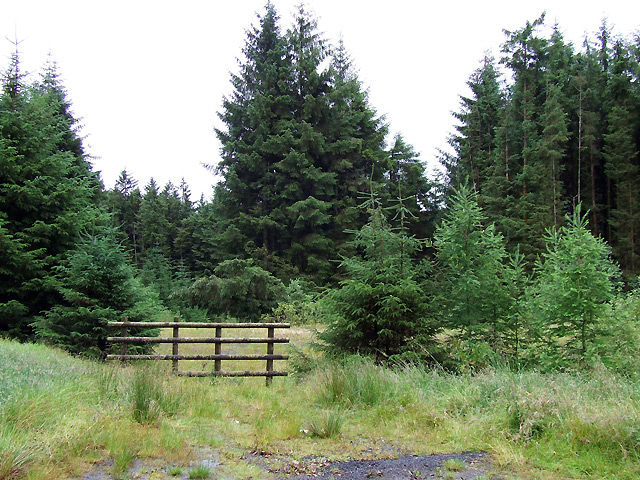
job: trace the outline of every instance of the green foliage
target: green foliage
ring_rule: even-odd
[[[411,210],[425,222],[416,225],[416,230],[428,230],[424,207],[431,186],[424,176],[424,168],[410,146],[398,137],[390,152],[384,150],[388,128],[369,103],[368,96],[357,77],[342,41],[329,60],[331,49],[318,30],[317,23],[303,5],[298,6],[292,27],[282,34],[274,6],[269,3],[255,26],[248,31],[239,75],[232,75],[233,94],[223,99],[223,109],[219,115],[225,126],[216,132],[222,145],[221,160],[215,171],[223,177],[215,192],[218,225],[213,240],[220,248],[213,254],[224,260],[262,250],[265,258],[274,256],[288,263],[297,273],[290,275],[274,266],[261,265],[284,280],[304,274],[319,284],[329,282],[336,273],[335,254],[349,251],[345,229],[358,229],[367,222],[367,212],[358,208],[358,192],[364,190],[373,167],[375,174],[374,182],[386,196],[396,196],[398,183],[402,183],[403,196],[415,195]]]
[[[359,253],[342,260],[340,267],[344,270],[346,278],[340,282],[340,287],[329,291],[323,301],[327,310],[332,317],[328,328],[321,336],[326,342],[342,351],[369,354],[385,359],[409,351],[428,352],[438,327],[430,315],[427,292],[425,292],[425,282],[428,272],[428,264],[415,262],[412,257],[424,244],[402,231],[398,233],[392,230],[373,196],[369,203],[370,222],[355,233],[350,246]]]
[[[505,237],[508,251],[513,252],[518,248],[527,262],[526,270],[530,273],[537,256],[545,252],[544,232],[549,228],[562,226],[564,212],[581,202],[590,209],[589,226],[594,235],[600,234],[609,244],[626,277],[631,279],[640,269],[640,245],[638,241],[640,224],[640,205],[638,199],[640,140],[637,134],[640,120],[634,109],[640,94],[637,38],[614,35],[604,21],[594,38],[586,37],[581,52],[575,52],[573,44],[565,42],[559,26],[555,25],[544,34],[544,15],[513,31],[506,31],[500,62],[507,67],[503,83],[492,58],[484,58],[483,66],[472,74],[468,83],[472,93],[470,97],[461,97],[461,109],[453,115],[460,123],[450,141],[456,155],[443,155],[443,163],[449,176],[449,190],[458,186],[469,176],[478,192],[478,201],[489,219]]]
[[[56,275],[51,281],[60,298],[59,303],[43,313],[33,324],[39,339],[62,346],[72,352],[101,357],[105,355],[107,347],[106,338],[109,334],[107,321],[120,321],[125,317],[132,321],[149,321],[151,316],[157,311],[157,304],[135,279],[133,269],[127,262],[127,257],[111,231],[105,234],[86,238],[71,252],[63,265],[57,267]]]
[[[161,414],[169,415],[170,416],[176,413],[180,404],[180,399],[178,394],[169,390],[163,383],[164,377],[158,368],[144,368],[140,366],[135,371],[130,384],[131,414],[134,421],[141,424],[153,424],[157,422]]]
[[[317,399],[321,403],[329,407],[337,405],[346,408],[353,408],[357,406],[372,407],[381,405],[395,397],[399,391],[398,378],[389,370],[374,364],[369,358],[357,356],[349,356],[323,367],[323,373],[318,385]]]
[[[236,259],[225,261],[217,266],[212,276],[199,278],[188,288],[186,292],[192,305],[206,309],[210,315],[221,315],[225,314],[243,321],[258,321],[261,315],[271,312],[279,300],[284,297],[285,288],[281,281],[274,277],[268,272],[255,264],[253,260]]]
[[[33,336],[33,329],[30,324],[34,316],[54,305],[57,299],[49,280],[67,252],[72,249],[80,234],[107,222],[95,205],[102,184],[91,168],[82,149],[77,123],[71,114],[65,91],[58,78],[55,65],[49,65],[41,81],[28,85],[21,71],[19,58],[16,53],[12,58],[10,67],[2,79],[2,90],[0,94],[0,237],[2,272],[0,276],[0,331],[25,339]]]
[[[503,327],[509,323],[508,318],[512,301],[506,282],[507,270],[504,264],[507,256],[502,236],[492,226],[484,227],[485,218],[477,202],[477,196],[468,185],[463,185],[460,189],[454,192],[450,206],[434,236],[435,255],[440,272],[440,282],[438,290],[438,303],[448,326],[459,331],[463,338],[483,341],[493,345],[499,345],[499,338],[505,333]]]
[[[595,344],[589,346],[589,356],[601,362],[606,367],[620,374],[637,380],[640,376],[640,358],[637,353],[640,342],[640,291],[637,289],[628,293],[619,293],[602,315],[598,319],[601,333]]]
[[[270,316],[276,319],[280,322],[289,323],[293,325],[316,324],[320,319],[320,313],[316,301],[316,296],[309,292],[309,286],[301,279],[296,279],[292,280],[286,288],[284,297],[285,301],[279,301],[277,306],[273,310]]]
[[[582,215],[579,205],[572,215],[566,216],[567,226],[556,230],[550,230],[547,235],[548,250],[536,264],[537,281],[529,288],[531,314],[534,318],[541,340],[545,346],[545,356],[541,356],[541,363],[550,363],[559,366],[568,366],[593,362],[588,356],[590,348],[601,336],[606,319],[607,303],[613,300],[620,271],[610,257],[610,247],[600,238],[596,238],[587,230],[587,215]]]

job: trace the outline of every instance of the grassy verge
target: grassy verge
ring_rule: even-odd
[[[214,478],[270,478],[244,459],[249,451],[271,455],[273,471],[315,455],[334,459],[365,458],[409,452],[419,454],[473,450],[487,451],[505,478],[550,479],[636,479],[640,477],[640,386],[602,370],[587,376],[489,371],[470,376],[457,376],[411,367],[393,371],[379,367],[357,356],[340,361],[296,360],[306,373],[276,380],[267,389],[261,379],[214,379],[179,378],[169,375],[170,362],[160,365],[141,364],[127,366],[96,364],[74,359],[46,347],[0,341],[0,367],[3,396],[0,405],[0,478],[61,479],[80,475],[94,462],[109,460],[114,478],[124,478],[133,459],[160,460],[169,468],[190,469],[190,462],[204,448],[214,451],[221,461]],[[301,333],[300,342],[309,336]]]

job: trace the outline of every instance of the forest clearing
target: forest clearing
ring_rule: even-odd
[[[461,95],[448,153],[439,152],[440,171],[431,177],[419,153],[376,112],[343,40],[332,46],[322,36],[317,19],[301,4],[287,27],[270,1],[249,29],[227,95],[221,95],[218,162],[202,166],[218,180],[210,196],[193,202],[187,183],[158,185],[153,178],[143,188],[125,169],[110,190],[93,166],[55,61],[50,58],[37,79],[22,71],[18,38],[0,90],[0,480],[192,479],[405,478],[552,480],[640,479],[640,34],[615,35],[606,22],[578,48],[566,42],[558,25],[545,25],[545,13],[516,30],[505,30],[499,58],[487,54],[468,79],[469,95]],[[235,326],[260,340],[237,342],[245,333],[206,333],[194,327],[211,322],[254,324],[267,321],[290,326],[287,339]],[[188,378],[175,375],[178,361],[131,361],[131,355],[202,355],[179,363],[189,372],[256,371],[264,378]],[[176,318],[185,324],[162,331],[148,326]],[[136,336],[140,346],[115,341]]]

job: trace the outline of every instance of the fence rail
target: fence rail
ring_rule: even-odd
[[[181,322],[172,322],[109,322],[109,327],[120,327],[120,336],[107,337],[108,342],[121,344],[120,354],[107,355],[107,360],[172,360],[172,371],[179,375],[193,377],[213,376],[236,377],[253,377],[262,376],[266,377],[266,384],[270,385],[274,376],[287,376],[287,372],[274,370],[274,360],[288,360],[288,354],[274,354],[274,344],[279,343],[289,343],[289,337],[275,337],[275,330],[290,328],[290,323],[215,323]],[[221,364],[223,360],[251,360],[266,361],[266,371],[255,370],[249,371],[222,371]],[[172,344],[172,354],[167,355],[151,354],[127,354],[127,346],[131,344],[142,345],[168,343]],[[266,354],[222,354],[222,344],[260,344],[266,344]],[[136,337],[128,336],[129,327],[144,328],[173,328],[173,337]],[[214,371],[180,371],[177,364],[181,360],[214,360]],[[267,337],[222,338],[222,329],[260,329],[267,328]],[[178,346],[182,344],[206,343],[214,345],[215,354],[180,354]],[[215,329],[215,337],[180,337],[179,333],[180,328],[202,328]]]

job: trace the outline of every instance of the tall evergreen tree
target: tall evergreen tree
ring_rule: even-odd
[[[59,345],[76,354],[83,354],[102,358],[107,352],[107,338],[109,334],[108,321],[121,321],[125,316],[131,321],[148,321],[155,308],[153,300],[147,297],[134,277],[134,270],[128,263],[127,255],[117,242],[116,234],[106,231],[97,236],[89,237],[78,243],[77,247],[69,251],[66,259],[56,269],[56,273],[51,282],[62,298],[34,322],[38,338],[51,343]],[[134,335],[148,336],[152,333],[148,331],[130,332]]]
[[[293,152],[294,133],[292,121],[294,116],[291,92],[293,80],[293,68],[288,47],[280,31],[279,18],[273,5],[268,2],[264,15],[258,18],[258,26],[249,30],[243,51],[245,60],[240,64],[240,75],[232,75],[233,95],[223,100],[223,110],[219,115],[226,128],[215,130],[222,145],[222,158],[215,171],[224,178],[216,189],[216,201],[219,205],[221,235],[231,229],[238,234],[230,245],[229,254],[243,255],[249,246],[264,246],[267,250],[281,252],[289,237],[285,223],[280,220],[285,214],[281,209],[281,200],[291,195],[296,186],[277,185],[278,164]]]
[[[456,152],[457,160],[449,172],[450,180],[453,187],[457,188],[468,178],[473,182],[474,188],[480,193],[478,199],[482,206],[485,189],[485,182],[489,182],[495,171],[493,167],[494,153],[496,146],[496,132],[500,119],[500,111],[503,107],[504,101],[499,81],[499,75],[493,57],[486,55],[482,67],[477,69],[466,82],[471,92],[471,97],[460,96],[460,111],[453,115],[461,124],[455,127],[458,133],[449,140]]]
[[[130,176],[126,170],[123,170],[116,181],[113,189],[107,192],[106,199],[106,208],[111,213],[114,226],[118,228],[122,237],[124,247],[130,254],[135,265],[140,265],[141,259],[140,252],[142,236],[141,228],[139,222],[139,214],[142,197],[138,185],[138,181]]]
[[[56,293],[49,284],[53,269],[60,263],[66,252],[72,248],[83,231],[91,231],[104,221],[95,204],[101,185],[84,156],[77,134],[77,123],[71,115],[69,103],[53,69],[48,70],[42,84],[28,85],[20,69],[19,57],[16,52],[3,79],[0,100],[0,200],[0,218],[4,241],[17,256],[8,263],[18,266],[0,277],[0,329],[20,337],[32,336],[31,318],[56,302]]]
[[[614,47],[612,77],[607,90],[612,106],[607,118],[608,124],[604,147],[605,171],[611,184],[611,195],[609,224],[613,233],[610,240],[615,254],[625,272],[631,274],[637,274],[640,269],[640,164],[638,145],[636,138],[639,126],[637,116],[634,112],[635,99],[632,93],[629,54],[625,45],[619,40]]]
[[[224,101],[224,109],[220,116],[226,127],[217,132],[222,145],[222,158],[217,170],[223,177],[223,183],[216,189],[217,233],[219,244],[232,247],[225,253],[229,257],[262,255],[265,268],[286,262],[295,270],[323,283],[336,271],[331,261],[346,243],[344,230],[365,223],[366,217],[357,206],[358,195],[372,174],[376,183],[384,181],[390,166],[389,156],[385,149],[386,126],[369,105],[367,95],[354,73],[343,44],[338,48],[333,58],[329,59],[329,47],[318,31],[316,21],[303,6],[299,6],[292,27],[281,35],[275,8],[268,4],[258,26],[248,32],[240,74],[232,77],[234,95]]]
[[[329,119],[327,123],[327,164],[330,172],[335,175],[335,188],[331,208],[332,212],[331,237],[337,244],[340,251],[344,248],[348,248],[346,230],[363,225],[367,222],[367,214],[360,206],[361,192],[366,192],[371,181],[378,187],[383,180],[384,174],[388,169],[388,156],[385,152],[385,140],[388,130],[384,117],[377,116],[375,109],[370,105],[368,93],[363,87],[342,38],[332,53],[330,69],[332,87],[328,95],[330,103]],[[397,196],[397,190],[393,191],[393,197]]]

